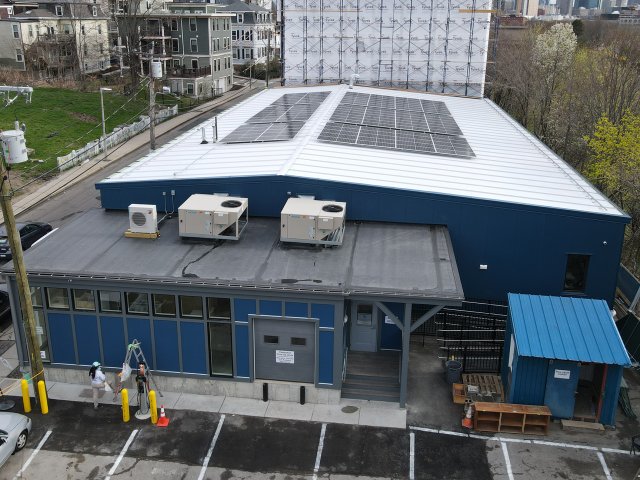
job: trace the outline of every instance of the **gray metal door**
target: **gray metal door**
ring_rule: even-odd
[[[272,319],[254,318],[254,370],[256,379],[276,380],[311,383],[315,382],[315,323],[310,321],[294,321],[279,319]]]
[[[354,306],[354,313],[352,317],[351,328],[351,342],[350,349],[356,351],[366,351],[373,352],[377,351],[377,317],[376,313],[377,309],[370,303],[356,303]]]

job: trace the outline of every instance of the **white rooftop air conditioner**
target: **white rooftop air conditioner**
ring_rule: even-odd
[[[341,245],[344,235],[346,208],[346,203],[340,202],[317,200],[309,198],[290,198],[281,212],[281,241],[286,242],[328,245]]]
[[[136,234],[156,234],[158,230],[157,219],[157,211],[155,205],[137,204],[131,204],[129,207],[129,217],[130,225],[129,232]]]
[[[234,197],[223,195],[193,194],[178,208],[179,224],[179,235],[183,237],[217,239],[239,240],[241,234],[248,222],[248,198]]]

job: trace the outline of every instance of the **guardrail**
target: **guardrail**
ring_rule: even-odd
[[[58,169],[61,171],[71,168],[98,155],[103,152],[127,140],[140,132],[145,130],[149,127],[150,121],[149,116],[140,116],[140,120],[132,124],[122,127],[118,127],[111,133],[100,139],[91,141],[83,147],[78,150],[73,150],[68,154],[57,158]],[[164,119],[174,116],[178,114],[178,105],[156,112],[156,124]]]

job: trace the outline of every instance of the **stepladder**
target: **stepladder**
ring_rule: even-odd
[[[135,338],[127,347],[126,355],[122,365],[122,370],[117,375],[117,385],[114,391],[114,401],[116,400],[118,395],[122,390],[131,375],[137,373],[131,366],[131,361],[133,357],[135,361],[134,365],[137,368],[142,362],[146,366],[145,371],[145,375],[147,380],[153,387],[159,396],[163,396],[162,392],[159,389],[152,374],[149,364],[144,355],[140,342]]]

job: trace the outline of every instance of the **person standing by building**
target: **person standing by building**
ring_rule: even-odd
[[[149,390],[149,385],[145,363],[141,361],[138,365],[137,373],[135,378],[137,389],[138,403],[139,409],[134,416],[139,419],[146,419],[150,417],[150,412],[148,396]]]
[[[106,377],[103,371],[102,371],[100,362],[96,362],[93,363],[89,373],[91,380],[92,393],[94,409],[98,409],[99,405],[98,400],[100,390],[105,389],[108,384]]]

